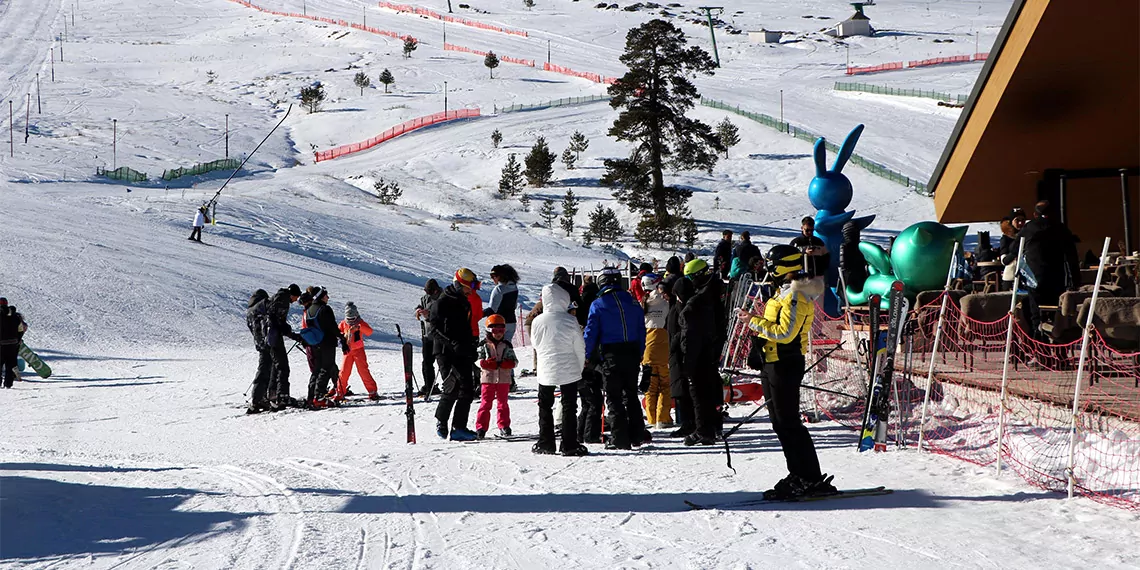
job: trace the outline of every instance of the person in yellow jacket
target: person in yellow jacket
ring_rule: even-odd
[[[641,387],[645,395],[643,404],[646,412],[647,424],[658,429],[667,429],[674,425],[671,417],[672,399],[670,394],[669,357],[669,337],[665,325],[669,304],[660,286],[662,279],[658,276],[649,272],[641,278],[643,290],[645,294],[641,302],[645,315],[644,320],[646,328],[646,346],[643,354]]]
[[[818,457],[810,434],[802,422],[799,410],[801,385],[805,368],[805,355],[809,349],[809,334],[814,318],[816,300],[823,294],[825,287],[822,278],[812,278],[804,272],[803,254],[794,246],[778,245],[771,249],[766,257],[768,276],[780,289],[766,304],[762,315],[755,315],[744,309],[738,311],[738,319],[747,323],[750,331],[758,337],[752,342],[763,342],[764,368],[761,379],[763,391],[773,430],[781,443],[789,474],[764,494],[765,498],[782,499],[836,492],[829,477],[821,472]]]

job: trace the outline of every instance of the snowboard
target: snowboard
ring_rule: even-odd
[[[760,496],[754,499],[747,499],[711,504],[699,504],[685,500],[685,504],[692,510],[728,509],[742,507],[768,505],[766,504],[788,503],[815,502],[819,501],[883,495],[891,494],[893,490],[880,486],[871,488],[839,490],[835,493],[820,495],[815,495],[784,499],[766,499]]]
[[[860,452],[871,450],[882,451],[886,450],[887,432],[887,422],[890,412],[889,394],[894,371],[894,361],[902,328],[905,323],[910,302],[903,296],[903,283],[895,280],[891,285],[888,327],[885,344],[876,351],[872,379],[866,400],[866,404],[858,448]],[[877,334],[872,334],[872,342],[877,344]],[[877,323],[872,321],[872,331],[877,327]]]
[[[21,342],[18,353],[19,357],[23,359],[40,377],[45,379],[50,377],[52,373],[50,366],[45,363],[37,354],[28,347],[25,343]]]

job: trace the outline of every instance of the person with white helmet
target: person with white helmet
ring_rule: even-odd
[[[646,345],[642,360],[642,379],[638,389],[645,394],[644,403],[648,425],[661,429],[671,428],[673,423],[671,418],[672,400],[669,391],[670,386],[669,365],[669,336],[666,327],[666,317],[669,307],[669,303],[662,289],[662,278],[656,274],[648,273],[642,277],[642,287],[646,293],[641,305],[645,313]]]

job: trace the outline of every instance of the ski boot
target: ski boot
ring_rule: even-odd
[[[586,446],[581,444],[577,444],[577,446],[568,449],[564,448],[560,451],[561,455],[569,457],[580,457],[589,455],[589,451]]]
[[[472,441],[478,439],[477,433],[465,428],[453,428],[449,438],[452,441]]]
[[[555,454],[555,449],[553,444],[544,444],[541,442],[537,442],[532,447],[532,453],[536,454],[545,455],[551,455]]]
[[[698,432],[694,431],[686,436],[683,442],[685,446],[705,445],[710,446],[715,444],[715,439],[702,435]]]
[[[498,435],[504,438],[512,436],[512,431],[510,427],[499,428]]]
[[[481,440],[485,439],[486,431],[485,429],[479,429],[477,430],[476,431],[476,438]]]
[[[441,421],[437,421],[437,425],[436,432],[438,436],[442,439],[448,439],[450,433],[446,423]]]
[[[371,401],[378,401],[381,399],[378,393],[374,392],[372,392],[368,394],[368,399]]]

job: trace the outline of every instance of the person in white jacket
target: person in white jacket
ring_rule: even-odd
[[[197,211],[194,219],[192,233],[188,239],[191,240],[201,242],[201,233],[205,224],[210,222],[207,205],[202,205]]]
[[[561,454],[567,456],[588,456],[588,450],[578,439],[576,424],[578,384],[585,366],[585,342],[569,294],[559,285],[549,284],[543,287],[541,295],[544,312],[532,321],[532,339],[537,359],[537,378],[539,385],[539,439],[532,449],[535,454],[554,454],[555,450],[553,407],[556,388],[561,390]]]

